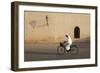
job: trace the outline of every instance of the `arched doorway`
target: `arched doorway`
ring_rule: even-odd
[[[74,29],[74,38],[80,38],[80,29],[77,25]]]

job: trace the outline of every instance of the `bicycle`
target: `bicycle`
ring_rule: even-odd
[[[67,55],[69,52],[69,54],[74,55],[78,54],[79,48],[75,45],[72,44],[70,47],[70,50],[66,50],[66,45],[68,44],[64,45],[66,44],[60,42],[60,44],[57,48],[57,53],[60,54],[66,54],[67,51]]]

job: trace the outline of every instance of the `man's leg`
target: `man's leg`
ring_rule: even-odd
[[[67,45],[66,48],[66,50],[70,50],[70,45]]]
[[[69,52],[71,48],[70,49],[71,44],[68,44],[66,47],[67,52]]]

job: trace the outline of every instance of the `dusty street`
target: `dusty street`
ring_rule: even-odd
[[[50,44],[27,44],[25,47],[24,56],[24,60],[27,61],[35,61],[50,60],[54,60],[69,59],[79,59],[90,58],[90,43],[86,41],[87,42],[76,42],[78,43],[74,42],[72,43],[76,45],[77,45],[79,49],[79,51],[77,55],[66,54],[64,55],[58,55],[57,52],[57,48],[59,44],[60,43]]]

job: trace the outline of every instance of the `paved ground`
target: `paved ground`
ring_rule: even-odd
[[[25,51],[23,52],[25,52],[24,56],[24,60],[27,61],[34,61],[49,60],[55,60],[70,59],[79,59],[90,58],[90,43],[86,41],[84,42],[74,42],[73,44],[77,45],[79,49],[79,51],[77,55],[66,54],[64,55],[58,55],[57,52],[57,47],[59,44],[60,43],[50,44],[33,44],[35,45],[31,44],[27,44],[25,47]]]

